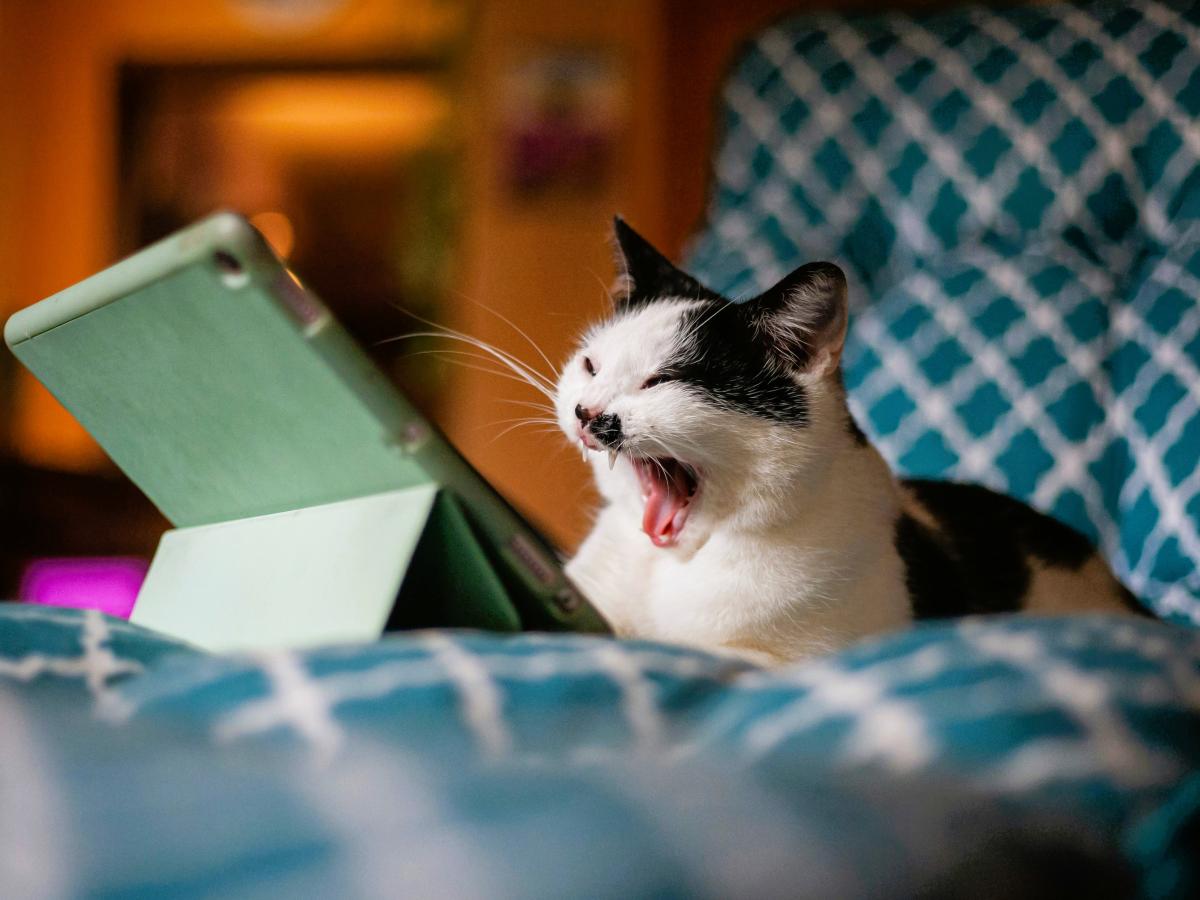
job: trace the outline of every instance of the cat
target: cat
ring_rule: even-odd
[[[903,628],[918,619],[996,612],[1138,611],[1136,603],[1081,533],[1014,500],[978,486],[897,478],[854,421],[842,383],[840,360],[848,325],[846,278],[837,266],[823,261],[803,265],[758,297],[735,303],[683,272],[618,217],[613,225],[620,274],[612,317],[587,331],[558,377],[554,401],[556,423],[590,462],[603,503],[592,528],[565,571],[619,634],[682,643],[773,665],[833,651],[861,637]]]

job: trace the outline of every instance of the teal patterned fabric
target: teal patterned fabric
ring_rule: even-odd
[[[1200,3],[1128,2],[993,9],[968,8],[922,17],[902,15],[793,17],[759,34],[742,57],[724,88],[724,127],[708,224],[691,251],[691,267],[714,287],[740,297],[761,290],[801,262],[833,258],[851,277],[853,320],[844,361],[854,415],[899,473],[981,482],[1052,513],[1095,539],[1129,587],[1163,617],[1200,624],[1200,319],[1195,225],[1200,209]]]
[[[1120,531],[1116,557],[1127,572],[1127,583],[1167,612],[1186,612],[1196,621],[1200,582],[1200,302],[1200,225],[1195,225],[1170,246],[1150,248],[1134,271],[1128,290],[1129,302],[1121,306],[1114,322],[1110,371],[1114,396],[1109,416],[1113,438],[1106,461],[1119,475],[1109,471]]]
[[[427,632],[393,636],[375,644],[212,657],[98,613],[0,605],[0,894],[6,898],[230,896],[611,897],[784,897],[975,896],[985,886],[1008,896],[1192,896],[1199,883],[1200,632],[1131,617],[993,618],[925,626],[812,662],[770,671],[676,647],[595,637]]]

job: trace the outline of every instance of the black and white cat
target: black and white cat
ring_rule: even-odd
[[[567,439],[586,448],[604,504],[591,531],[566,571],[621,635],[647,637],[740,654],[771,664],[837,649],[858,637],[903,627],[915,618],[1011,611],[1134,610],[1132,600],[1082,534],[1011,499],[973,485],[897,480],[850,416],[841,377],[840,358],[847,329],[846,282],[840,268],[821,262],[801,266],[765,293],[744,302],[730,302],[678,269],[619,218],[614,229],[622,272],[613,317],[588,331],[558,379],[554,414]]]

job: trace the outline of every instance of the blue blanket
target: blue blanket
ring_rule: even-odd
[[[205,654],[100,614],[8,605],[0,608],[0,890],[2,896],[378,896],[529,897],[592,896],[896,896],[1065,890],[1095,895],[1190,896],[1200,887],[1200,633],[1155,622],[1104,617],[1049,620],[1002,618],[928,626],[863,644],[832,657],[773,671],[663,645],[578,636],[496,636],[442,631],[409,634],[362,646],[224,657]]]

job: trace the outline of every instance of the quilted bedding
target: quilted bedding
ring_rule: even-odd
[[[97,613],[8,605],[0,607],[0,881],[5,898],[72,896],[450,896],[454,897],[663,896],[891,896],[1081,892],[1090,896],[1194,896],[1200,883],[1200,633],[1157,622],[1111,618],[974,620],[929,626],[857,646],[833,657],[772,671],[664,645],[579,636],[499,636],[441,631],[406,634],[368,645],[215,657]]]

